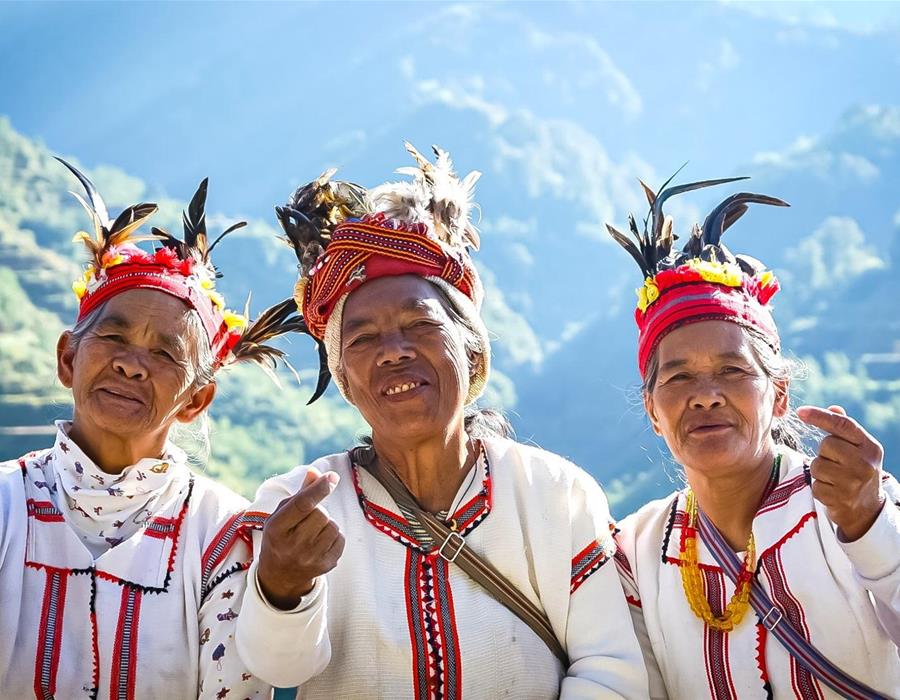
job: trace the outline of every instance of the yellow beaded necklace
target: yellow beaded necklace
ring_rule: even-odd
[[[697,532],[698,504],[693,491],[688,489],[686,495],[687,500],[686,509],[688,520],[684,527],[683,543],[680,552],[680,571],[684,592],[692,611],[710,627],[723,632],[729,632],[740,623],[749,608],[749,598],[752,579],[756,564],[756,552],[754,536],[751,532],[746,549],[742,569],[735,587],[735,591],[722,614],[717,616],[712,611],[705,592],[703,576],[698,563]],[[780,454],[773,465],[772,474],[763,499],[767,496],[777,479],[780,462]]]

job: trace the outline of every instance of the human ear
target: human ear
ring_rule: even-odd
[[[650,421],[654,432],[659,436],[662,436],[659,420],[655,410],[655,405],[652,396],[649,391],[643,391],[643,399],[645,410]]]
[[[784,379],[782,380],[775,380],[773,383],[775,391],[775,400],[773,410],[773,416],[777,418],[785,417],[789,410],[789,391],[790,379]]]
[[[189,423],[196,419],[202,412],[206,410],[213,400],[216,392],[216,386],[215,382],[210,382],[194,391],[189,400],[176,414],[176,419],[182,423]]]
[[[73,384],[74,364],[74,358],[76,347],[73,342],[71,330],[62,332],[58,340],[56,349],[57,363],[57,376],[61,383],[66,388],[71,389]]]

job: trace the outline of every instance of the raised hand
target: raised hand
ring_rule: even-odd
[[[828,410],[810,406],[797,408],[798,417],[806,423],[828,433],[819,446],[818,454],[810,466],[813,479],[812,489],[814,497],[825,506],[830,520],[838,527],[839,537],[845,541],[853,541],[863,536],[873,524],[884,506],[885,496],[882,487],[883,446],[839,406],[830,406]]]
[[[261,589],[268,601],[279,609],[288,610],[297,606],[303,596],[311,592],[316,578],[335,568],[344,547],[344,538],[337,525],[328,515],[320,503],[336,488],[339,478],[335,472],[321,473],[310,467],[299,492],[283,500],[267,520],[264,528],[257,575]]]

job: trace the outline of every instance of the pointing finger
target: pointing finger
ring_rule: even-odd
[[[853,419],[846,415],[840,407],[832,407],[840,409],[841,413],[812,406],[802,406],[797,409],[798,417],[805,423],[858,446],[862,445],[871,438],[860,425]]]
[[[326,473],[311,479],[298,492],[287,500],[283,507],[269,518],[269,524],[277,530],[282,531],[292,529],[317,509],[319,503],[332,493],[339,480],[339,476],[333,472]]]

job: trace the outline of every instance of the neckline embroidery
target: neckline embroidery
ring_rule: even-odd
[[[351,473],[355,490],[365,518],[378,530],[407,547],[425,554],[433,552],[439,543],[433,543],[424,529],[412,516],[395,505],[400,513],[374,503],[367,498],[363,490],[359,472],[361,468],[350,458]],[[492,509],[492,485],[491,468],[486,449],[482,441],[481,452],[473,469],[483,472],[481,487],[475,495],[456,509],[451,517],[456,523],[459,534],[464,537],[473,530],[485,519]]]

